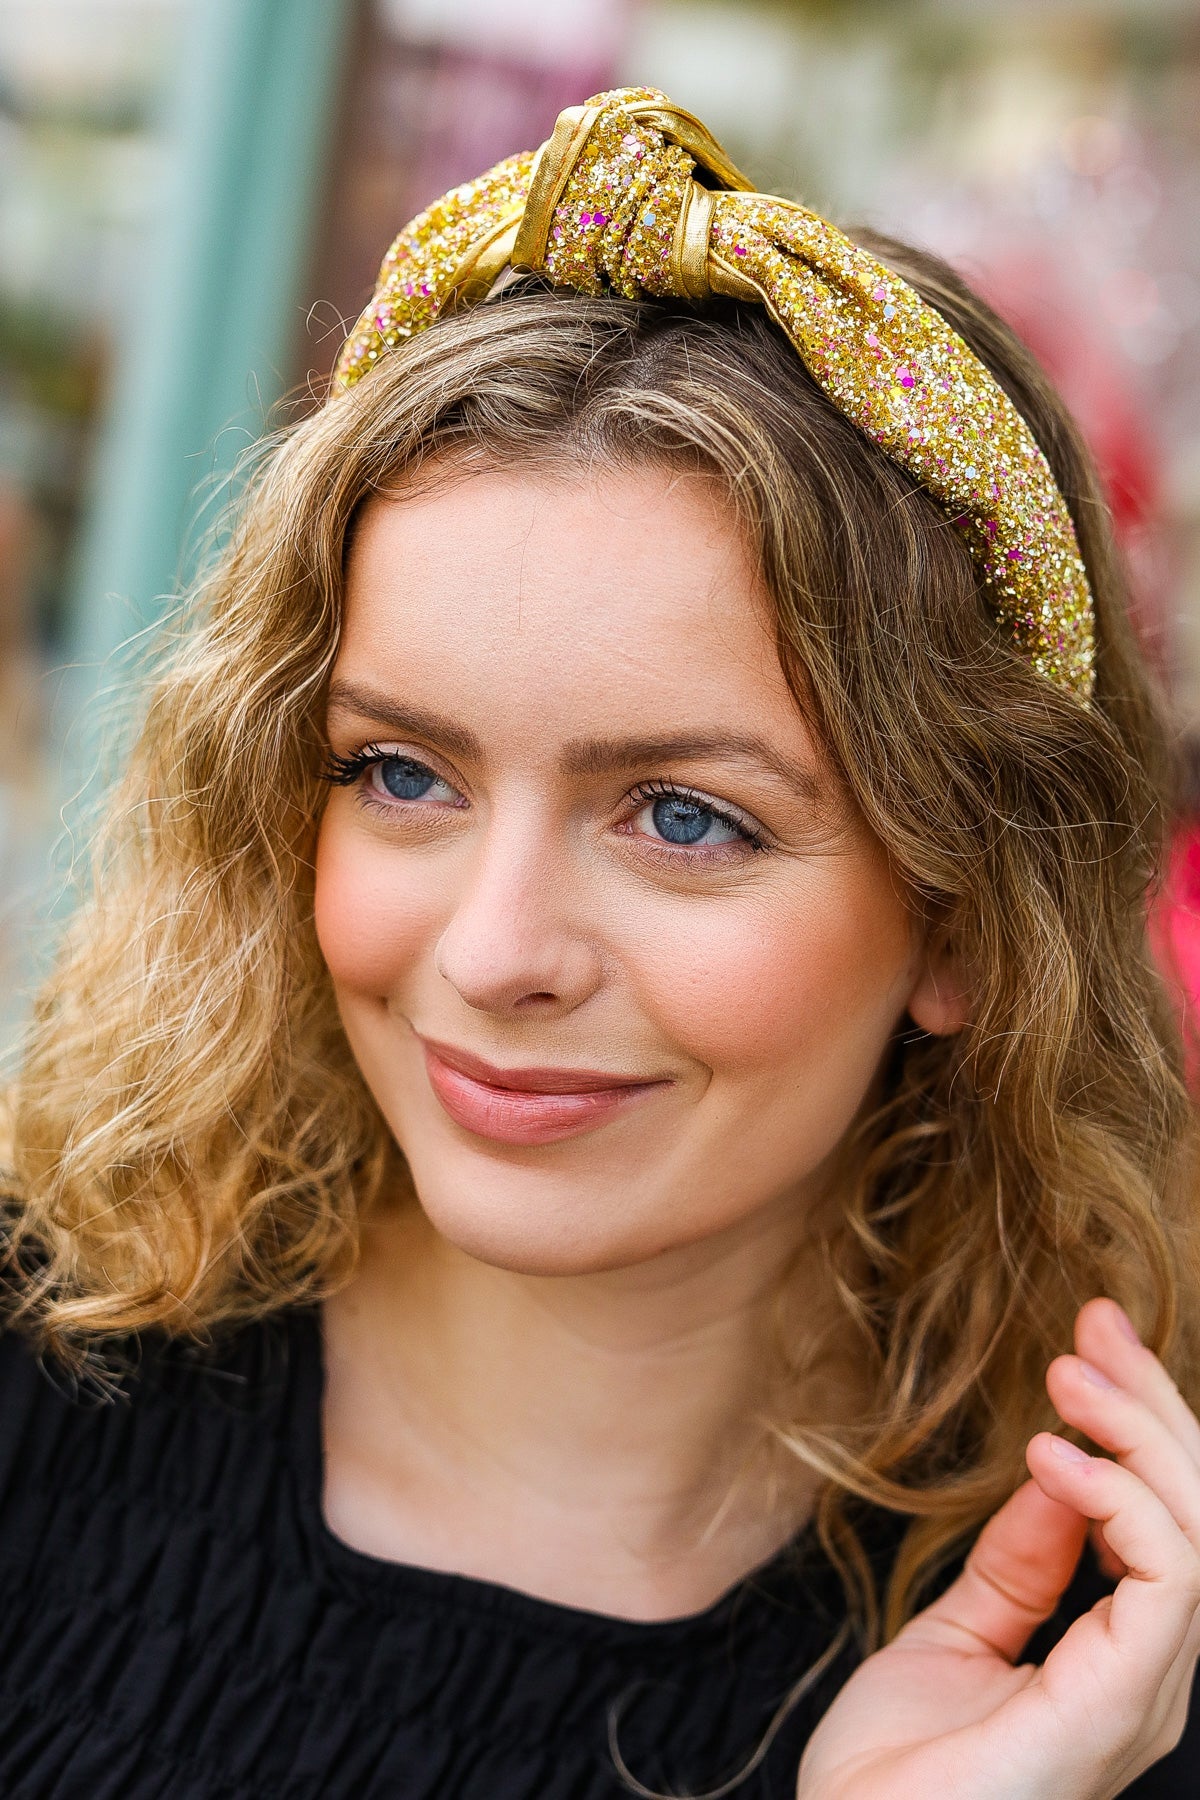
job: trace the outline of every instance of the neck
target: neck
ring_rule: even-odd
[[[702,1609],[784,1543],[802,1522],[813,1491],[793,1460],[774,1450],[763,1419],[778,1399],[773,1330],[775,1297],[785,1265],[804,1258],[791,1207],[697,1246],[672,1251],[634,1269],[564,1277],[529,1276],[482,1264],[441,1238],[415,1204],[383,1211],[367,1228],[354,1281],[326,1305],[326,1512],[331,1529],[360,1549],[389,1558],[496,1580],[565,1604],[637,1618],[667,1617]]]

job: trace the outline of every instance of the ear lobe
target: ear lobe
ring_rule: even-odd
[[[958,960],[946,946],[938,947],[931,944],[926,947],[918,977],[909,998],[907,1010],[914,1024],[921,1030],[937,1036],[954,1035],[969,1023],[971,1015],[964,973]]]

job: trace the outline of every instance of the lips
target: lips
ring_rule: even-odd
[[[641,1079],[605,1071],[539,1067],[501,1069],[457,1048],[421,1038],[430,1085],[443,1108],[455,1123],[476,1135],[498,1142],[521,1145],[547,1144],[595,1129],[647,1096],[670,1085],[667,1081]]]

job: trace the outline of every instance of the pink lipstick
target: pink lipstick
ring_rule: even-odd
[[[604,1071],[540,1067],[502,1069],[448,1045],[421,1038],[430,1083],[442,1107],[456,1124],[480,1137],[515,1145],[544,1145],[595,1129],[646,1095],[671,1084],[663,1080],[642,1080]]]

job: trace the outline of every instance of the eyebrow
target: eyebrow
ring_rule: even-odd
[[[567,774],[593,776],[625,771],[636,766],[670,761],[707,759],[756,763],[767,768],[807,798],[816,799],[823,790],[817,774],[802,763],[782,755],[769,742],[752,734],[683,734],[636,737],[609,737],[569,740],[563,749],[562,765]],[[371,689],[339,679],[330,686],[328,704],[330,713],[350,713],[407,737],[420,737],[466,760],[484,761],[483,745],[475,734],[443,715],[420,708],[399,705]]]
[[[328,712],[350,714],[396,732],[400,736],[424,738],[466,760],[482,761],[483,749],[478,737],[465,728],[435,712],[398,705],[374,690],[341,680],[331,683],[328,698]]]
[[[752,735],[736,734],[706,735],[682,734],[646,737],[589,739],[569,742],[564,749],[564,765],[572,775],[597,775],[622,771],[637,765],[676,760],[708,759],[759,763],[807,796],[815,797],[820,787],[814,772],[800,763],[784,757],[765,740]]]

